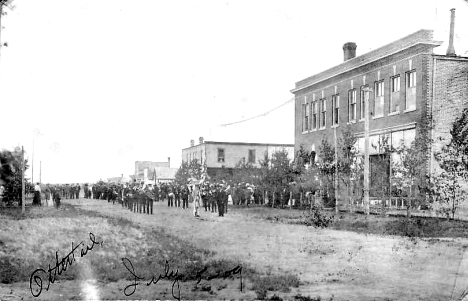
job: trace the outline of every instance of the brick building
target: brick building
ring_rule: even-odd
[[[295,96],[295,151],[302,145],[305,149],[318,152],[322,138],[326,138],[334,146],[334,130],[338,135],[347,125],[358,138],[358,151],[364,151],[364,88],[369,87],[373,91],[369,93],[371,174],[372,172],[372,159],[379,151],[371,145],[377,145],[380,138],[387,137],[392,145],[396,147],[401,143],[411,143],[417,134],[418,125],[423,117],[432,117],[433,124],[432,137],[436,142],[439,137],[446,139],[453,121],[467,104],[468,98],[468,58],[456,56],[453,45],[453,26],[451,26],[450,41],[446,56],[433,54],[433,48],[440,46],[442,42],[433,40],[433,30],[420,30],[403,38],[377,49],[356,57],[356,43],[347,43],[343,46],[344,54],[344,63],[297,82],[292,92]],[[435,168],[433,156],[431,156],[430,168]],[[440,148],[440,143],[432,147],[433,151]],[[454,11],[452,11],[452,25],[454,18]]]
[[[191,146],[182,150],[182,162],[190,162],[194,159],[197,159],[202,165],[206,165],[208,175],[211,177],[216,177],[216,174],[225,170],[232,173],[232,170],[240,161],[245,160],[246,163],[250,163],[255,167],[260,167],[259,163],[264,157],[266,152],[271,159],[271,155],[276,151],[285,149],[292,161],[294,157],[294,145],[290,144],[255,143],[231,142],[204,141],[201,137],[198,145],[195,145],[194,140],[191,141]]]

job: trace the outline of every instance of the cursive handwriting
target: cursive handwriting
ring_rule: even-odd
[[[164,274],[159,274],[157,279],[153,276],[151,280],[145,284],[148,286],[152,284],[157,284],[160,280],[165,279],[173,281],[172,286],[172,296],[176,299],[180,301],[181,300],[180,295],[180,286],[179,284],[180,276],[177,269],[174,273],[174,270],[170,271],[169,263],[166,259],[164,270]],[[128,271],[134,276],[133,283],[124,288],[124,294],[127,296],[131,296],[136,290],[136,288],[140,283],[137,281],[145,279],[136,275],[133,265],[128,258],[122,258],[123,264]],[[177,283],[177,294],[176,296],[174,290]],[[128,289],[132,289],[128,292],[127,291]]]
[[[30,279],[30,289],[31,293],[34,297],[38,297],[42,293],[43,285],[43,280],[42,276],[48,275],[48,281],[46,291],[48,291],[50,287],[50,284],[55,282],[57,275],[60,275],[67,270],[68,267],[72,265],[75,260],[75,251],[81,246],[80,257],[84,257],[87,253],[93,249],[95,245],[101,245],[102,247],[103,242],[96,241],[94,234],[90,232],[89,234],[89,238],[92,244],[85,247],[84,241],[75,246],[73,242],[71,244],[71,250],[66,256],[59,260],[59,256],[57,250],[55,253],[55,264],[52,268],[50,263],[47,271],[41,268],[37,269],[31,274]],[[38,287],[34,291],[33,284]]]
[[[168,260],[166,260],[164,269],[164,273],[159,275],[158,277],[152,276],[151,280],[146,283],[147,287],[152,284],[157,284],[160,280],[164,279],[172,281],[172,296],[177,300],[181,301],[180,285],[179,281],[182,279],[182,275],[180,275],[178,269],[174,271],[173,268],[171,271]],[[132,283],[128,285],[124,288],[124,293],[127,297],[133,295],[135,292],[137,287],[140,283],[139,281],[145,279],[142,277],[137,275],[133,266],[132,262],[127,258],[122,258],[122,262],[124,266],[131,274],[133,278]],[[210,280],[217,278],[227,278],[233,275],[240,274],[240,291],[243,292],[242,270],[242,266],[237,266],[232,269],[227,271],[221,272],[211,275],[205,277],[205,279]],[[199,284],[201,282],[203,273],[204,273],[209,269],[205,267],[196,273],[196,277],[197,281],[196,284]]]
[[[240,274],[240,291],[242,292],[243,287],[242,274],[242,266],[239,266],[239,265],[234,268],[230,270],[222,272],[219,272],[215,274],[207,276],[205,280],[211,280],[217,278],[222,278],[226,279],[232,275]],[[197,284],[201,283],[202,278],[202,274],[207,271],[208,267],[206,267],[201,270],[197,272]]]

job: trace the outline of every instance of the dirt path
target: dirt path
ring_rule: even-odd
[[[155,203],[155,215],[133,213],[121,207],[104,201],[80,199],[65,202],[112,216],[124,217],[132,221],[148,227],[162,227],[171,233],[200,247],[215,251],[219,257],[232,259],[247,263],[265,272],[294,274],[299,276],[302,284],[299,288],[292,291],[290,295],[299,294],[328,298],[334,295],[335,300],[449,300],[453,293],[454,298],[458,298],[465,288],[461,284],[468,283],[468,273],[459,270],[463,254],[468,243],[467,239],[460,239],[445,241],[434,241],[412,240],[400,237],[365,235],[346,231],[324,230],[297,225],[280,224],[251,218],[238,211],[228,213],[224,218],[202,211],[200,218],[194,218],[191,209],[169,208],[163,203]]]

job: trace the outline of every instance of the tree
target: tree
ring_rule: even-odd
[[[22,153],[21,148],[17,147],[12,151],[6,150],[0,151],[0,185],[3,185],[5,189],[4,191],[2,200],[5,202],[10,203],[17,201],[21,204],[22,198]],[[28,167],[27,160],[25,160],[25,172]]]
[[[431,201],[437,205],[439,211],[448,217],[451,213],[453,219],[458,208],[467,199],[466,192],[463,186],[463,180],[467,180],[468,176],[468,149],[467,145],[468,131],[468,109],[465,109],[460,117],[455,120],[450,131],[451,139],[449,143],[443,147],[440,151],[434,155],[442,171],[438,174],[432,175],[432,181],[429,192],[431,197]]]
[[[334,185],[333,185],[336,174],[336,170],[335,153],[334,147],[329,143],[325,136],[324,136],[319,147],[319,159],[317,163],[317,166],[320,172],[320,184],[322,196],[325,198],[324,203],[325,204],[331,205],[330,202],[333,202],[332,195],[335,196]]]
[[[338,146],[337,175],[346,188],[348,198],[348,203],[351,208],[354,203],[354,189],[358,186],[360,177],[358,173],[360,169],[360,161],[359,155],[356,148],[357,141],[356,137],[349,126],[344,129],[341,137],[338,141]]]
[[[406,195],[411,199],[406,203],[407,211],[407,217],[411,218],[411,202],[413,202],[414,206],[418,206],[425,201],[426,195],[421,193],[425,191],[428,185],[426,181],[427,177],[428,161],[430,154],[430,149],[433,142],[430,136],[431,127],[428,119],[423,119],[417,129],[417,133],[414,140],[410,144],[406,143],[402,143],[396,150],[398,157],[398,161],[394,163],[392,171],[393,176],[392,178],[394,185],[397,190],[397,195],[402,196]]]
[[[175,182],[179,185],[184,185],[188,184],[189,179],[193,178],[197,179],[201,179],[203,174],[204,168],[197,159],[193,159],[193,160],[189,162],[183,161],[181,164],[181,166],[176,173],[175,178]]]
[[[274,199],[276,199],[276,194],[279,193],[281,207],[283,207],[285,198],[289,196],[288,188],[289,184],[294,180],[293,171],[293,166],[291,160],[289,159],[287,150],[283,149],[273,153],[270,162],[270,166],[268,174],[268,183],[272,186],[273,190]],[[275,203],[271,204],[274,206]]]

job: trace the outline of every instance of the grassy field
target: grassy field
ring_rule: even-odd
[[[41,267],[47,270],[48,264],[55,265],[55,251],[58,252],[59,261],[71,251],[71,241],[76,246],[81,240],[86,245],[93,245],[89,238],[90,232],[95,235],[94,241],[103,243],[94,246],[86,255],[77,259],[76,263],[72,263],[58,278],[57,283],[52,283],[49,291],[45,291],[47,275],[43,277],[43,289],[38,299],[50,300],[55,298],[60,299],[87,298],[85,292],[63,290],[63,286],[81,287],[88,281],[87,288],[92,291],[88,296],[109,299],[119,298],[114,292],[118,283],[122,286],[118,288],[123,298],[125,287],[132,283],[134,277],[125,266],[122,258],[127,258],[126,267],[130,261],[136,274],[146,283],[154,276],[164,275],[177,272],[177,283],[183,287],[180,291],[182,299],[196,299],[229,298],[241,296],[245,298],[256,298],[258,294],[265,296],[267,291],[287,291],[299,285],[299,279],[293,275],[272,276],[262,275],[247,265],[224,259],[214,259],[215,251],[199,248],[168,233],[163,229],[146,228],[124,218],[104,216],[99,213],[64,204],[59,210],[49,207],[36,208],[32,207],[24,214],[17,210],[7,210],[2,212],[0,224],[0,283],[9,284],[15,288],[17,284],[28,285],[32,272]],[[176,277],[168,277],[149,290],[145,287],[139,288],[128,298],[142,299],[153,298],[158,292],[162,292],[159,298],[172,298],[172,285]],[[22,290],[18,297],[35,300],[29,290],[27,295]],[[0,292],[1,300],[12,294]],[[57,295],[53,293],[56,285],[61,294]],[[33,285],[34,294],[38,293],[38,285]],[[240,289],[240,270],[242,274],[242,293]],[[99,280],[99,289],[97,289],[97,280]],[[131,292],[131,286],[126,293]],[[79,256],[78,250],[74,255]]]
[[[367,216],[361,213],[357,213],[341,212],[337,214],[333,211],[328,210],[324,210],[323,213],[326,217],[331,218],[331,222],[328,228],[338,230],[352,231],[357,233],[387,235],[396,235],[406,237],[433,238],[464,238],[468,237],[468,221],[448,220],[444,218],[439,218],[419,217],[413,216],[409,220],[403,215],[398,217],[394,216],[380,215],[371,214]],[[250,216],[254,218],[264,219],[272,222],[290,224],[295,224],[309,226],[313,226],[312,215],[308,210],[294,210],[263,207],[255,207],[251,208],[241,207],[234,208],[234,210]]]
[[[229,208],[228,214],[222,219],[213,213],[201,211],[201,218],[194,218],[191,211],[167,207],[164,203],[155,203],[155,215],[136,214],[105,201],[87,200],[67,200],[60,210],[46,207],[32,208],[24,215],[14,211],[3,211],[0,220],[0,299],[49,300],[66,300],[103,299],[110,300],[173,299],[172,288],[176,269],[182,299],[218,299],[357,300],[439,300],[460,299],[468,284],[468,258],[465,254],[468,244],[464,236],[466,225],[443,221],[415,220],[409,227],[402,218],[345,214],[334,216],[329,229],[310,228],[310,214],[302,211],[265,208]],[[91,231],[99,243],[86,256],[78,258],[46,291],[46,277],[44,277],[44,289],[38,298],[32,297],[29,286],[29,278],[34,270],[55,264],[55,251],[61,258],[71,251],[71,242],[89,244]],[[123,264],[122,258],[126,258],[132,263],[135,273],[143,279],[131,296],[125,296],[124,289],[133,283],[134,277]],[[169,277],[147,287],[145,282],[161,274]],[[241,282],[237,267],[242,267],[242,293],[240,289]],[[196,274],[203,270],[202,277]]]

